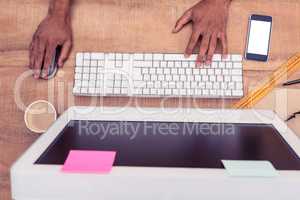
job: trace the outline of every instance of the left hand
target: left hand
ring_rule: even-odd
[[[221,42],[223,59],[227,54],[227,39],[226,30],[227,22],[229,7],[231,0],[202,0],[194,6],[186,11],[183,15],[177,22],[173,30],[174,34],[175,33],[179,32],[184,26],[190,22],[192,22],[192,34],[189,42],[184,54],[188,57],[192,54],[198,42],[200,42],[200,48],[196,63],[197,63],[197,66],[204,64],[210,64],[217,45],[217,41],[220,40]]]

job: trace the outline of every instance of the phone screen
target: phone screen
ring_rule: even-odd
[[[250,21],[250,28],[249,33],[248,44],[247,53],[261,55],[268,55],[269,46],[269,42],[271,31],[271,22],[267,21],[251,20]]]

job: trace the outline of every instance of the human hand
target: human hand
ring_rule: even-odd
[[[177,22],[173,30],[174,34],[175,33],[179,32],[184,26],[190,22],[192,22],[192,34],[189,42],[186,48],[185,53],[186,57],[189,57],[193,52],[198,42],[200,43],[200,48],[196,63],[197,63],[197,66],[204,64],[210,64],[217,45],[217,41],[220,40],[222,47],[222,54],[224,59],[227,54],[227,39],[226,30],[228,14],[229,6],[231,0],[202,0],[194,6],[186,11],[180,19]]]
[[[48,67],[50,66],[52,58],[55,54],[56,48],[58,45],[62,46],[61,53],[58,60],[58,66],[62,67],[69,54],[70,50],[72,46],[72,32],[70,22],[70,20],[53,15],[49,15],[39,24],[38,28],[33,37],[30,47],[30,63],[29,67],[34,71],[34,78],[38,79],[41,74],[41,77],[46,79],[48,75]],[[41,68],[43,64],[43,70]]]

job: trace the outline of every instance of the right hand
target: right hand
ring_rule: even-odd
[[[173,32],[176,33],[180,31],[185,25],[191,22],[192,24],[192,33],[189,42],[185,51],[185,55],[188,57],[192,54],[197,44],[200,43],[200,47],[199,52],[196,63],[198,67],[204,63],[209,65],[212,61],[213,55],[215,51],[217,45],[217,41],[220,41],[222,45],[222,50],[223,58],[225,58],[227,54],[227,38],[226,29],[229,10],[229,7],[231,0],[202,0],[191,8],[187,10],[177,22],[174,28]]]
[[[72,46],[72,33],[70,21],[60,17],[56,16],[52,16],[48,15],[40,24],[37,29],[32,39],[30,46],[30,63],[29,67],[34,71],[34,78],[39,79],[40,75],[44,78],[47,78],[48,72],[48,67],[50,66],[52,58],[55,54],[56,47],[61,44],[62,48],[61,53],[58,62],[58,66],[61,67],[63,66],[65,60],[67,59]],[[43,64],[43,71],[41,68]]]

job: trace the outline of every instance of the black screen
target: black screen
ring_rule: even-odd
[[[229,124],[177,122],[140,122],[118,121],[71,121],[56,138],[52,143],[38,159],[34,164],[64,164],[70,150],[87,150],[116,151],[117,153],[114,165],[119,166],[172,167],[199,168],[224,168],[220,160],[268,160],[273,164],[276,169],[285,170],[300,170],[300,160],[296,154],[289,146],[273,126],[268,124]]]

